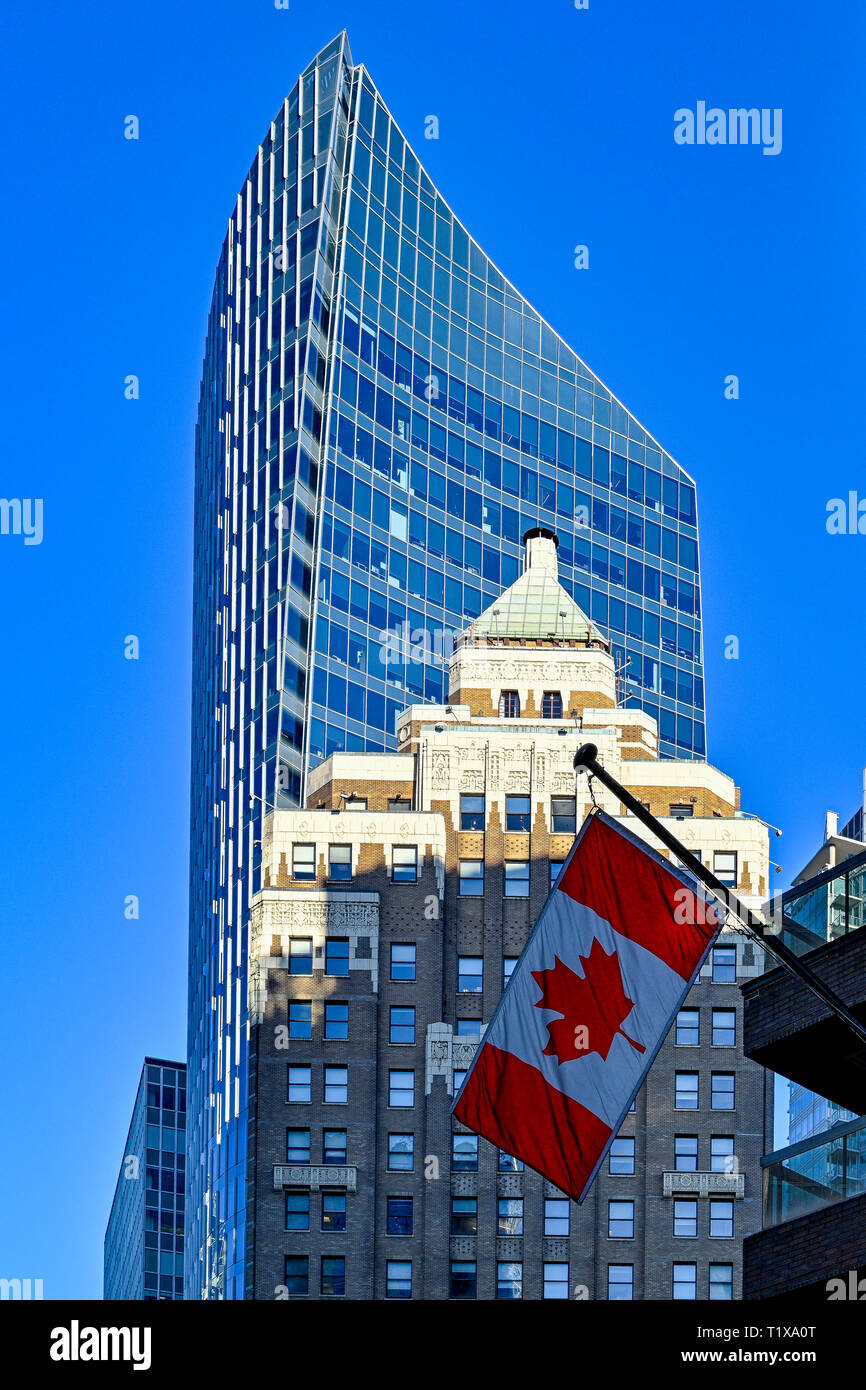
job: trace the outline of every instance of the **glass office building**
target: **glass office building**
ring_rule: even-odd
[[[104,1249],[104,1298],[108,1300],[181,1300],[183,1295],[186,1129],[186,1065],[149,1057],[144,1061],[105,1236]]]
[[[539,525],[557,532],[560,581],[610,639],[620,669],[619,698],[659,719],[662,752],[687,759],[705,757],[697,519],[694,483],[493,265],[435,188],[342,34],[314,60],[276,114],[239,194],[219,263],[210,314],[196,437],[190,990],[189,1005],[190,1119],[187,1297],[242,1297],[245,1259],[246,905],[256,883],[262,815],[273,805],[299,805],[308,769],[336,750],[381,750],[395,747],[395,715],[408,704],[443,699],[451,640],[518,577],[523,533]]]

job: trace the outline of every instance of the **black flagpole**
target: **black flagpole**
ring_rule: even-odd
[[[765,933],[765,925],[754,913],[660,823],[656,817],[609,773],[597,760],[598,748],[588,742],[580,747],[574,757],[574,770],[584,770],[603,784],[707,887],[719,898],[770,953],[822,1001],[857,1037],[861,1044],[866,1044],[866,1025],[857,1018],[840,997],[820,980],[780,938]],[[782,925],[788,921],[782,914]]]

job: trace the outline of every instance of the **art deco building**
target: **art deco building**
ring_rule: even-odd
[[[398,717],[395,753],[335,752],[309,774],[307,808],[274,811],[263,821],[262,886],[252,898],[250,952],[250,1129],[246,1297],[256,1298],[725,1298],[741,1296],[740,1243],[761,1221],[760,1156],[771,1113],[771,1079],[742,1055],[740,981],[761,971],[760,949],[727,929],[712,952],[584,1204],[578,1208],[557,1189],[449,1118],[451,1101],[591,802],[586,783],[573,772],[573,753],[587,737],[597,744],[603,764],[753,906],[767,896],[767,827],[741,810],[732,779],[702,760],[659,758],[657,721],[618,699],[615,664],[607,639],[558,582],[555,537],[538,529],[528,534],[525,572],[464,631],[449,662],[448,704],[410,704]],[[623,807],[599,786],[596,801],[615,816]],[[647,834],[633,816],[628,828]]]
[[[145,1057],[121,1163],[104,1242],[104,1299],[109,1300],[179,1300],[183,1298],[183,1269],[186,1135],[186,1064]]]
[[[705,756],[695,484],[490,261],[430,180],[362,65],[355,65],[342,34],[310,64],[271,122],[238,195],[218,264],[208,327],[196,439],[189,1036],[190,1102],[188,1297],[238,1297],[244,1286],[248,1103],[247,988],[249,895],[258,889],[265,813],[306,803],[316,767],[329,755],[396,751],[396,718],[408,704],[442,704],[451,640],[519,576],[523,532],[539,524],[557,530],[562,584],[605,636],[619,670],[617,700],[658,727],[658,751],[681,760]],[[406,630],[422,657],[406,665],[382,638]]]

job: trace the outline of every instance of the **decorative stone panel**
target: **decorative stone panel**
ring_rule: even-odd
[[[453,1260],[474,1260],[476,1257],[476,1241],[474,1237],[452,1237],[450,1240],[450,1258]]]
[[[545,1238],[543,1242],[543,1260],[552,1262],[557,1261],[569,1261],[569,1242],[567,1238]]]
[[[742,1200],[745,1195],[744,1189],[745,1179],[743,1173],[706,1172],[674,1172],[663,1173],[663,1195],[668,1198],[678,1194],[686,1194],[699,1197],[724,1196]]]
[[[479,1043],[454,1036],[452,1025],[439,1022],[428,1025],[426,1037],[425,1094],[429,1095],[432,1090],[433,1081],[436,1076],[444,1076],[448,1095],[453,1096],[453,1070],[468,1070],[474,1060]]]
[[[498,1261],[521,1261],[523,1257],[523,1243],[522,1238],[508,1237],[506,1238],[498,1238],[496,1244],[496,1256]]]
[[[512,1173],[508,1174],[498,1174],[497,1191],[498,1196],[505,1198],[518,1198],[523,1196],[523,1173]]]
[[[273,1186],[278,1190],[291,1187],[308,1187],[313,1193],[323,1187],[334,1188],[342,1188],[352,1192],[357,1191],[357,1167],[351,1166],[274,1165]]]
[[[454,1196],[473,1196],[477,1195],[477,1173],[453,1173],[451,1180],[451,1191]]]

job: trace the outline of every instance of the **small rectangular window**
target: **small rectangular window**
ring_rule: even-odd
[[[698,1231],[698,1203],[694,1200],[674,1200],[674,1228],[673,1233],[675,1237],[697,1237]]]
[[[692,818],[694,813],[694,806],[688,803],[671,803],[669,807],[669,812],[671,817],[681,819],[688,818]]]
[[[393,1044],[415,1044],[415,1007],[391,1006],[390,1011],[390,1019],[389,1042]]]
[[[334,1296],[345,1295],[345,1256],[326,1256],[321,1257],[321,1294],[325,1296]]]
[[[289,1037],[297,1039],[309,1039],[311,1035],[311,1024],[312,1006],[311,1001],[296,1000],[289,1003]]]
[[[709,1203],[710,1214],[709,1219],[709,1233],[712,1238],[732,1238],[734,1234],[734,1202],[729,1200],[714,1200]]]
[[[675,1040],[677,1046],[698,1046],[700,1041],[700,1030],[699,1026],[700,1020],[699,1009],[681,1009],[677,1015]]]
[[[550,874],[550,886],[551,890],[554,888],[564,865],[565,860],[549,860]]]
[[[285,1256],[284,1283],[289,1295],[293,1297],[309,1295],[309,1260],[307,1256]]]
[[[736,946],[731,946],[713,947],[712,958],[712,978],[714,983],[736,983]]]
[[[676,1135],[674,1142],[674,1163],[675,1171],[687,1172],[698,1171],[698,1138],[694,1135]]]
[[[348,1039],[348,1029],[349,1007],[348,1002],[332,1001],[328,1000],[325,1004],[324,1038],[342,1040]]]
[[[480,860],[459,860],[459,896],[483,896],[484,890],[484,862]]]
[[[720,1264],[710,1263],[709,1268],[709,1301],[729,1301],[733,1299],[733,1266],[729,1264]]]
[[[307,1231],[309,1227],[310,1201],[309,1193],[298,1193],[288,1192],[286,1196],[285,1230]]]
[[[416,980],[416,945],[412,943],[391,943],[391,980]]]
[[[361,811],[366,811],[368,807],[368,798],[352,797],[344,800],[344,810]]]
[[[408,1108],[414,1106],[414,1071],[406,1070],[390,1070],[389,1075],[389,1107],[404,1107]]]
[[[346,1104],[348,1100],[348,1069],[344,1067],[326,1067],[324,1071],[324,1102],[330,1104]]]
[[[499,1150],[498,1159],[498,1172],[520,1172],[524,1171],[524,1165],[523,1161],[509,1154],[502,1150]]]
[[[388,1137],[388,1169],[392,1171],[412,1171],[414,1167],[414,1135],[404,1133],[390,1133]]]
[[[477,1171],[478,1165],[478,1139],[477,1135],[455,1134],[452,1137],[452,1170],[457,1171]]]
[[[543,1298],[548,1299],[569,1299],[569,1267],[568,1263],[552,1262],[544,1262],[543,1267]]]
[[[738,878],[738,859],[737,852],[727,851],[714,851],[713,858],[713,872],[720,882],[727,886],[736,887]]]
[[[529,832],[531,817],[531,802],[528,796],[511,795],[506,797],[506,832]]]
[[[346,1197],[344,1193],[334,1193],[324,1192],[322,1196],[321,1229],[327,1232],[342,1232],[346,1230]]]
[[[386,1264],[386,1298],[412,1299],[412,1262],[388,1260]]]
[[[483,957],[458,956],[458,990],[464,992],[481,993],[483,988]]]
[[[712,1014],[712,1046],[721,1046],[732,1047],[736,1045],[736,1010],[718,1009],[713,1009]]]
[[[522,1286],[523,1266],[521,1262],[508,1262],[498,1261],[497,1266],[497,1299],[522,1299]]]
[[[485,827],[485,797],[476,795],[464,795],[460,796],[460,829],[464,831],[483,831]]]
[[[413,1198],[409,1196],[387,1196],[386,1229],[389,1235],[410,1236],[413,1232]]]
[[[570,1235],[570,1202],[566,1199],[546,1198],[544,1204],[544,1235],[566,1237]]]
[[[699,1101],[699,1078],[697,1072],[677,1072],[675,1079],[675,1108],[693,1110],[698,1109]]]
[[[329,876],[331,880],[340,881],[347,881],[352,879],[352,852],[351,845],[343,845],[329,845]]]
[[[326,1129],[323,1133],[323,1164],[328,1165],[344,1165],[347,1161],[347,1132],[343,1130],[334,1130]]]
[[[635,1141],[633,1137],[618,1137],[613,1141],[609,1153],[609,1170],[612,1175],[632,1175],[635,1171]]]
[[[412,811],[412,804],[411,799],[399,796],[388,799],[388,811],[396,813],[406,813]]]
[[[316,878],[316,855],[315,846],[311,844],[294,844],[292,853],[293,879],[313,882]]]
[[[523,1236],[523,1199],[499,1197],[498,1202],[498,1214],[497,1235],[502,1236]]]
[[[416,882],[418,874],[417,867],[418,846],[394,846],[392,850],[392,882]]]
[[[450,1272],[450,1287],[449,1296],[453,1299],[475,1299],[477,1292],[477,1272],[476,1261],[451,1261]]]
[[[608,1200],[608,1237],[613,1238],[634,1238],[634,1201]]]
[[[522,861],[506,860],[504,866],[505,870],[504,885],[504,896],[512,898],[529,898],[529,861]]]
[[[288,1129],[287,1134],[287,1141],[286,1152],[288,1165],[309,1165],[311,1154],[310,1129]]]
[[[451,1203],[451,1231],[452,1235],[474,1236],[477,1232],[477,1198],[473,1196],[452,1196]]]
[[[711,1136],[711,1171],[731,1174],[736,1173],[737,1169],[733,1136]]]
[[[718,1073],[712,1074],[711,1107],[715,1110],[733,1110],[735,1106],[735,1073]]]
[[[311,1068],[307,1066],[288,1066],[288,1102],[307,1103],[311,1101]]]
[[[312,945],[312,938],[291,937],[289,944],[289,973],[293,975],[311,975],[313,966]]]
[[[673,1280],[672,1295],[674,1300],[695,1300],[697,1296],[696,1264],[686,1264],[674,1263],[672,1272]]]
[[[325,973],[334,976],[348,976],[350,963],[349,939],[338,939],[328,937],[325,944]]]
[[[520,957],[512,956],[506,956],[503,960],[503,988],[507,986]]]
[[[612,1264],[608,1266],[608,1287],[607,1296],[609,1301],[633,1301],[634,1273],[632,1265]]]
[[[552,797],[551,802],[551,833],[558,834],[574,834],[576,830],[576,799],[572,797]]]

